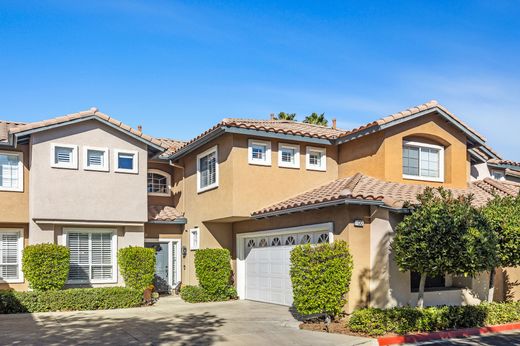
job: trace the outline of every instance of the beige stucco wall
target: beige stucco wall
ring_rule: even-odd
[[[21,145],[15,149],[5,149],[0,146],[0,152],[21,152],[23,156],[23,191],[20,192],[16,191],[0,191],[0,222],[27,223],[29,219],[29,162],[30,158],[29,147],[28,145]]]
[[[470,167],[465,135],[450,124],[443,120],[436,114],[424,116],[367,136],[339,145],[339,177],[350,176],[358,172],[381,179],[394,182],[418,184],[426,184],[434,186],[444,185],[449,187],[466,188],[469,181],[469,171]],[[444,164],[445,170],[445,183],[428,182],[417,180],[404,179],[402,175],[402,145],[404,139],[411,140],[419,140],[424,142],[445,146]]]

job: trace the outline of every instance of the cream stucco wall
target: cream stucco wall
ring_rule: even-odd
[[[23,223],[27,223],[29,220],[29,166],[30,154],[28,145],[21,145],[15,149],[6,149],[0,146],[0,152],[13,152],[17,153],[21,152],[23,157],[23,191],[0,191],[0,222]]]

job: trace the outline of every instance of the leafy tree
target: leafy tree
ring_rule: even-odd
[[[401,271],[415,271],[421,274],[417,306],[422,308],[426,278],[430,276],[444,275],[447,273],[459,275],[472,276],[489,269],[495,265],[495,252],[496,241],[495,236],[492,232],[488,232],[485,217],[471,204],[472,196],[463,196],[455,198],[450,191],[440,188],[436,189],[426,188],[424,192],[417,196],[419,203],[413,207],[413,211],[396,227],[396,234],[391,246],[395,254],[396,261]]]
[[[296,120],[296,113],[289,113],[281,112],[273,119],[278,120],[289,120],[293,121]]]
[[[311,115],[305,117],[304,121],[302,122],[306,123],[319,125],[323,126],[327,126],[328,124],[328,122],[326,118],[325,119],[325,114],[323,113],[319,115],[318,114],[313,112]]]
[[[520,265],[520,196],[514,197],[503,197],[497,196],[485,206],[482,211],[487,220],[489,226],[489,230],[493,232],[497,239],[496,253],[497,257],[496,267],[515,267]],[[494,291],[494,279],[496,271],[494,266],[490,272],[488,301],[492,302]]]

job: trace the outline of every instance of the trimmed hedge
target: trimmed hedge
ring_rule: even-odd
[[[118,261],[122,276],[125,282],[126,287],[132,288],[138,290],[144,291],[148,287],[153,284],[155,273],[156,258],[154,248],[134,247],[130,246],[130,247],[123,248],[118,251]]]
[[[112,309],[136,307],[141,306],[143,299],[142,291],[121,287],[107,287],[105,288],[83,288],[69,289],[57,291],[34,291],[28,292],[0,291],[0,314],[27,313],[57,311],[96,310]]]
[[[294,300],[294,306],[299,314],[307,315],[324,313],[335,317],[341,313],[346,302],[346,295],[349,289],[353,267],[353,261],[346,242],[342,241],[337,241],[332,244],[328,243],[316,245],[309,244],[297,246],[291,251],[291,267],[290,271]]]
[[[233,286],[229,286],[226,292],[222,293],[218,295],[212,294],[207,291],[199,286],[185,286],[181,288],[180,295],[183,300],[190,303],[214,302],[217,301],[226,301],[232,299],[237,299],[237,294],[235,289]]]
[[[229,249],[202,249],[196,251],[194,260],[196,272],[200,287],[207,291],[208,294],[218,297],[227,294],[230,285],[231,277],[231,259]]]
[[[23,250],[22,263],[22,268],[25,277],[28,281],[31,288],[35,290],[45,291],[52,290],[59,290],[65,285],[69,271],[70,252],[67,247],[60,245],[45,243],[43,244],[29,245]]]
[[[475,306],[451,306],[429,307],[422,309],[407,307],[387,309],[366,308],[354,311],[348,322],[348,326],[351,331],[372,336],[380,336],[390,333],[405,334],[417,332],[429,332],[460,328],[481,327],[487,325],[494,325],[520,321],[520,301],[510,303],[485,303]]]

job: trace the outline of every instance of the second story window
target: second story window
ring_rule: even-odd
[[[308,170],[326,171],[326,148],[321,148],[307,147],[306,152],[306,166]]]
[[[0,152],[0,191],[23,191],[23,172],[22,153],[14,152]]]
[[[403,145],[403,177],[407,179],[434,181],[444,182],[444,148],[440,146],[416,142],[410,142],[406,141]]]
[[[147,186],[148,194],[155,196],[170,196],[171,180],[170,175],[166,173],[159,170],[154,170],[152,169],[148,171]]]
[[[87,170],[104,171],[108,171],[108,148],[102,148],[84,147],[83,150],[84,169]]]
[[[278,151],[278,167],[296,168],[300,168],[300,159],[299,146],[297,145],[280,143]]]
[[[505,175],[503,171],[495,170],[491,170],[491,176],[493,179],[502,181],[505,180]]]
[[[114,160],[115,172],[124,173],[138,173],[138,154],[136,151],[124,150],[114,150]]]
[[[271,165],[271,143],[266,141],[254,140],[248,140],[248,160],[249,164],[264,165]]]
[[[215,146],[197,156],[197,191],[202,192],[213,188],[218,187],[218,155],[217,146]]]
[[[51,144],[51,166],[55,168],[78,169],[77,152],[78,148],[76,145],[56,144]]]

